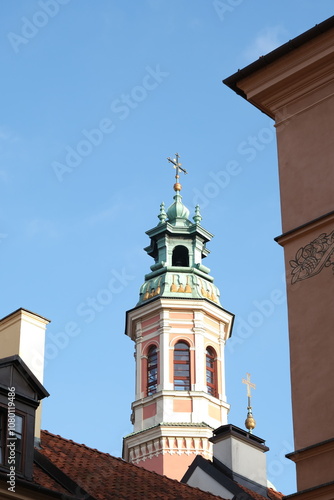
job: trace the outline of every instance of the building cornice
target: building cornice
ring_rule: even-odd
[[[325,214],[305,223],[282,234],[274,238],[274,239],[279,245],[283,246],[288,243],[295,239],[305,235],[314,230],[317,229],[321,230],[322,227],[334,221],[334,211]]]
[[[225,79],[222,82],[254,105],[271,118],[275,119],[276,111],[281,107],[312,89],[317,88],[328,79],[332,79],[333,71],[333,57],[334,49],[330,32],[334,27],[334,16],[290,41]]]

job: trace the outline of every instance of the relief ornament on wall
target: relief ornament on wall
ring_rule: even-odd
[[[334,271],[334,230],[330,234],[322,233],[314,240],[305,246],[300,248],[297,252],[294,260],[290,260],[290,266],[292,267],[291,278],[291,285],[299,281],[312,277],[321,272],[324,267],[333,266],[333,273]]]

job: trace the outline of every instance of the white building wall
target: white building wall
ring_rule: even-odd
[[[208,492],[221,497],[227,500],[231,499],[235,496],[219,483],[201,469],[198,466],[194,471],[192,475],[187,482],[187,484],[194,487],[199,488],[199,484],[201,490]]]
[[[228,437],[214,444],[214,456],[222,463],[235,472],[264,486],[267,486],[266,461],[265,453],[259,449],[234,437]]]

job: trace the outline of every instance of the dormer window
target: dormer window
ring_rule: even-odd
[[[3,465],[5,464],[5,455],[6,435],[7,417],[7,413],[4,409],[0,407],[0,464]]]
[[[15,472],[27,479],[32,479],[33,473],[34,439],[35,415],[40,400],[47,396],[48,393],[36,377],[18,355],[14,355],[6,358],[0,359],[0,471],[5,472],[12,471],[11,467],[15,467]]]
[[[172,256],[172,266],[183,267],[189,267],[189,254],[188,250],[185,246],[181,245],[179,245],[174,248]]]
[[[14,466],[16,471],[22,470],[23,439],[23,431],[24,417],[15,413],[14,416],[8,415],[7,409],[0,407],[0,464],[5,467]]]
[[[16,413],[15,418],[15,425],[14,434],[14,438],[13,442],[15,443],[15,464],[18,470],[22,470],[22,466],[23,444],[23,432],[24,418]]]

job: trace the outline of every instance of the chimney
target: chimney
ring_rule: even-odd
[[[269,448],[265,446],[264,440],[234,425],[224,425],[213,431],[213,436],[210,440],[213,444],[213,462],[217,461],[227,467],[232,476],[232,479],[245,486],[261,494],[261,490],[263,490],[262,494],[266,497],[267,483],[266,458],[265,453]]]
[[[6,316],[0,320],[0,358],[4,358],[18,354],[41,384],[43,384],[44,370],[44,359],[45,337],[46,326],[50,321],[43,317],[22,308],[21,308]],[[41,417],[41,403],[36,411],[35,430],[35,439],[38,443],[40,439]]]

